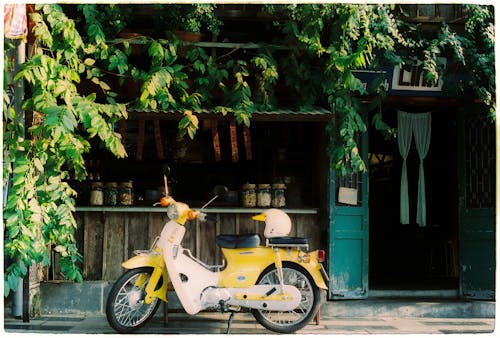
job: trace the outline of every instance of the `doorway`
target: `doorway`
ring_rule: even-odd
[[[370,225],[369,274],[369,287],[373,290],[425,290],[458,289],[458,254],[457,249],[458,227],[458,218],[456,118],[453,109],[442,107],[405,106],[398,109],[411,113],[431,111],[432,118],[430,147],[424,163],[426,189],[427,225],[421,228],[416,222],[417,196],[419,159],[414,139],[407,159],[410,220],[410,224],[401,224],[399,218],[399,206],[402,159],[398,147],[398,141],[394,138],[387,140],[377,131],[370,127],[369,136],[370,185],[369,190],[369,221]],[[383,117],[391,127],[397,127],[397,108],[386,107]]]

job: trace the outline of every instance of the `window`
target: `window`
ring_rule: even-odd
[[[462,5],[454,4],[427,4],[423,5],[417,4],[410,5],[401,5],[402,10],[405,14],[409,16],[408,21],[436,22],[445,21],[450,23],[460,21],[463,17],[465,9]]]

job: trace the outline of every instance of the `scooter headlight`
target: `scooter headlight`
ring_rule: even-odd
[[[179,218],[179,211],[176,203],[172,203],[174,204],[170,204],[167,208],[167,215],[171,220],[175,220]]]

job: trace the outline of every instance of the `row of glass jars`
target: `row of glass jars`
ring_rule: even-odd
[[[101,182],[93,182],[91,185],[90,201],[90,205],[98,205],[117,206],[115,205],[128,206],[133,205],[133,181],[126,181],[119,184],[116,182],[107,182],[105,185]]]
[[[257,185],[248,183],[242,187],[242,205],[245,207],[272,207],[276,208],[285,207],[286,203],[285,196],[285,184],[277,183],[272,185],[268,184],[261,184]]]

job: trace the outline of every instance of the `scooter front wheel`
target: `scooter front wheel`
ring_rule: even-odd
[[[153,270],[151,267],[141,267],[126,271],[115,283],[109,293],[106,306],[106,314],[109,324],[116,330],[121,333],[129,333],[145,325],[148,319],[154,315],[160,303],[158,297],[148,304],[145,301],[146,294],[145,289],[151,277]]]
[[[292,333],[306,326],[317,312],[319,306],[321,294],[319,289],[316,285],[307,271],[298,265],[287,262],[283,262],[283,274],[284,284],[295,286],[301,293],[301,300],[299,306],[295,309],[291,311],[270,311],[253,309],[252,313],[255,318],[261,325],[270,330],[280,333]],[[278,273],[273,264],[265,270],[258,279],[257,284],[279,284]]]

